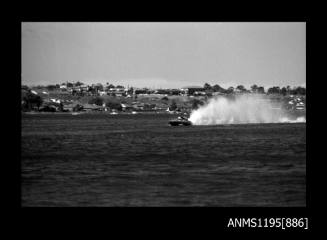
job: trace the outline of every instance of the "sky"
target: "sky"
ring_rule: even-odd
[[[278,86],[306,86],[306,26],[304,22],[262,22],[164,22],[35,22],[23,22],[21,26],[21,38],[22,84],[31,86],[37,85],[60,84],[67,81],[74,82],[80,81],[87,84],[98,83],[107,83],[118,84],[126,86],[156,88],[179,88],[192,85],[203,86],[205,82],[212,85],[217,84],[223,87],[242,85],[248,87],[254,84],[265,87]]]

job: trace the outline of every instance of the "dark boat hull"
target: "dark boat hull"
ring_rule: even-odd
[[[191,124],[191,122],[189,121],[169,121],[169,124],[172,126],[190,126]]]

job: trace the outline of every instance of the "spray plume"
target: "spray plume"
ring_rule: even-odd
[[[235,96],[235,98],[231,99],[225,97],[211,98],[208,103],[196,110],[192,111],[189,120],[195,125],[204,125],[229,124],[263,123],[306,122],[305,117],[301,117],[292,120],[283,109],[280,103],[273,102],[268,98],[263,95],[254,95],[245,95]]]

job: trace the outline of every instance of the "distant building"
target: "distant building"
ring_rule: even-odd
[[[66,111],[73,111],[75,106],[78,104],[74,103],[76,104],[72,103],[69,103],[71,104],[67,104],[63,106],[63,110]]]
[[[89,90],[89,86],[84,84],[82,85],[79,86],[79,87],[81,91],[88,91]]]
[[[297,111],[298,110],[305,110],[305,104],[302,102],[298,102],[295,107]]]
[[[67,85],[66,84],[62,84],[61,86],[60,84],[60,89],[63,90],[67,90]]]
[[[107,89],[107,95],[114,96],[125,96],[127,92],[127,89],[123,88],[119,88],[115,87],[117,88],[111,88]]]
[[[50,99],[50,102],[59,103],[60,103],[60,100],[58,99],[59,100],[55,99]]]
[[[122,110],[123,111],[133,110],[133,106],[128,104],[123,103],[121,104]]]

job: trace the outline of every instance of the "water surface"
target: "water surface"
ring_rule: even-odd
[[[92,114],[83,114],[74,116],[69,114],[37,114],[22,116],[22,154],[21,163],[22,185],[22,206],[232,206],[306,206],[306,123],[254,124],[176,127],[171,127],[167,123],[172,116],[164,114],[124,115]]]

